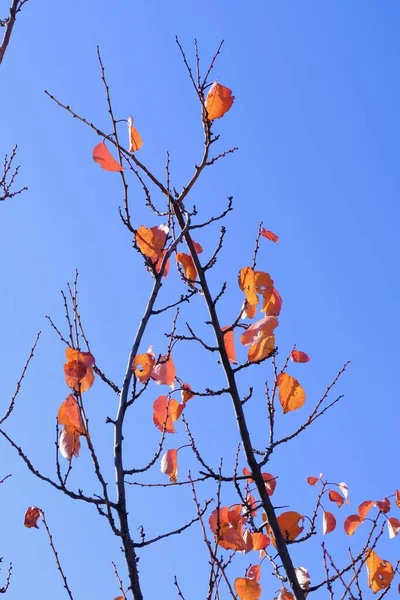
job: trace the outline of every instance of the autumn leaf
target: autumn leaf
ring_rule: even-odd
[[[361,503],[358,508],[358,513],[361,519],[364,520],[370,510],[375,504],[373,501],[368,500]]]
[[[300,363],[305,363],[310,361],[310,357],[305,353],[301,351],[297,350],[293,350],[291,353],[290,357],[293,362]]]
[[[181,399],[184,404],[194,396],[192,389],[190,385],[186,383],[182,383],[181,386]]]
[[[155,270],[157,274],[159,274],[161,270],[164,257],[167,252],[167,250],[163,250],[158,259],[155,265]],[[170,259],[168,258],[165,264],[163,271],[163,277],[167,277],[170,267]]]
[[[246,504],[248,505],[249,509],[249,514],[251,517],[255,517],[257,513],[257,503],[253,495],[249,494],[247,494],[246,499]]]
[[[267,547],[268,547],[271,541],[269,536],[268,536],[261,532],[256,532],[252,534],[253,549],[256,550],[263,550]]]
[[[315,477],[311,476],[307,478],[307,483],[311,486],[316,486],[319,481],[321,481],[322,475],[322,473],[320,473],[319,477]]]
[[[273,335],[274,331],[279,324],[277,318],[273,316],[265,316],[265,317],[249,326],[240,337],[241,345],[247,346],[255,344],[269,336]]]
[[[347,484],[344,482],[342,482],[338,484],[338,487],[342,493],[345,499],[346,503],[346,505],[348,505],[350,504],[349,497],[349,492]]]
[[[235,347],[234,332],[231,328],[231,330],[224,333],[224,344],[225,348],[229,361],[233,364],[237,364]],[[220,329],[224,332],[228,329],[228,326],[225,326]]]
[[[260,565],[251,565],[248,570],[247,573],[247,578],[253,580],[257,582],[260,580],[261,574],[261,569]]]
[[[71,393],[64,402],[60,406],[57,417],[59,424],[63,425],[70,430],[75,431],[79,434],[85,434],[85,428],[83,424],[78,404],[76,400]]]
[[[93,384],[94,380],[93,365],[95,364],[95,360],[92,354],[88,352],[84,352],[68,347],[66,350],[67,363],[64,364],[64,372],[67,385],[76,391],[81,392],[87,391]]]
[[[207,117],[209,121],[222,117],[231,107],[234,100],[234,96],[232,96],[232,91],[228,88],[216,82],[214,82],[210,88],[206,97],[205,106],[207,113]]]
[[[389,587],[394,577],[394,570],[391,563],[382,559],[376,554],[374,550],[369,549],[366,553],[366,564],[368,572],[368,586],[376,593]]]
[[[276,234],[271,231],[264,228],[262,228],[261,233],[262,236],[267,239],[275,243],[278,243],[279,239],[279,238]]]
[[[304,521],[304,517],[298,513],[294,511],[288,511],[276,517],[283,536],[286,541],[292,541],[296,539],[304,529],[303,523]],[[272,541],[274,542],[274,538]]]
[[[240,600],[258,600],[261,596],[262,591],[259,583],[254,579],[245,578],[236,578],[234,582],[234,587],[237,594]]]
[[[400,530],[400,520],[394,517],[391,517],[387,519],[387,521],[389,534],[389,538],[391,539],[397,536]]]
[[[280,373],[277,379],[277,383],[279,391],[279,397],[283,411],[285,414],[290,411],[293,411],[303,406],[306,399],[306,395],[304,390],[296,379],[286,373]]]
[[[152,374],[153,369],[155,362],[155,358],[153,354],[149,352],[140,354],[135,357],[132,364],[132,368],[137,379],[142,383],[146,383],[150,378]]]
[[[152,370],[151,377],[158,385],[163,384],[167,385],[174,389],[175,385],[176,371],[174,363],[171,355],[162,355]]]
[[[133,117],[129,116],[127,121],[128,125],[129,147],[129,152],[133,153],[140,149],[143,144],[143,142],[139,133],[133,125]]]
[[[246,542],[244,538],[242,529],[243,519],[241,515],[241,505],[237,505],[232,509],[225,507],[220,507],[214,510],[209,519],[209,524],[212,531],[215,535],[215,537],[221,547],[225,549],[230,549],[238,551],[242,551],[246,549]]]
[[[69,429],[63,427],[62,431],[61,431],[58,445],[61,455],[68,460],[71,460],[73,456],[78,456],[81,445],[80,440],[79,434],[77,431]]]
[[[255,292],[265,297],[269,297],[273,290],[273,286],[274,282],[268,273],[261,271],[255,271],[254,276],[255,274]]]
[[[196,242],[197,241],[192,240],[193,245],[197,254],[199,254],[203,252],[203,248],[200,243]]]
[[[173,423],[178,420],[181,415],[185,405],[184,403],[180,404],[174,399],[170,399],[168,402],[168,396],[160,396],[153,402],[153,421],[156,427],[161,431],[165,431],[168,433],[176,433]]]
[[[358,515],[350,515],[345,519],[344,524],[344,529],[347,535],[353,535],[356,530],[358,527],[363,521],[363,519]]]
[[[400,509],[400,490],[396,490],[395,495],[395,500],[396,504]]]
[[[281,589],[278,597],[277,600],[295,600],[295,598],[292,592],[291,592],[284,587]]]
[[[247,305],[247,309],[250,309],[250,313],[254,316],[256,307],[259,301],[256,293],[255,286],[255,274],[254,270],[250,267],[244,267],[239,271],[238,282],[240,288],[245,294]],[[248,313],[249,318],[253,318]]]
[[[330,512],[323,510],[323,535],[327,534],[333,531],[336,527],[336,520],[333,514]]]
[[[24,521],[24,523],[25,527],[30,528],[38,528],[38,527],[37,523],[41,515],[41,509],[33,506],[28,508],[25,514]]]
[[[162,223],[161,225],[148,228],[143,225],[138,228],[135,235],[136,243],[141,253],[153,262],[157,263],[162,256],[167,237],[169,230],[168,226]]]
[[[329,499],[329,500],[336,503],[339,508],[343,505],[345,501],[341,494],[340,494],[334,490],[329,490],[329,495],[328,493]]]
[[[265,296],[264,297],[263,305],[260,312],[265,312],[266,316],[279,316],[282,308],[282,299],[280,295],[274,287],[270,294]]]
[[[188,282],[194,282],[197,277],[197,271],[192,258],[190,255],[183,253],[176,253],[176,259],[182,266],[184,270],[185,276]]]
[[[296,567],[295,570],[296,576],[300,586],[303,590],[308,590],[310,586],[310,575],[308,571],[305,567]]]
[[[275,490],[276,486],[276,478],[270,474],[268,473],[261,473],[268,495],[272,496]],[[251,473],[247,467],[243,467],[243,475],[247,476],[247,481],[250,483],[254,483],[254,479],[252,478]]]
[[[100,165],[102,169],[109,171],[116,172],[121,172],[125,169],[115,160],[107,148],[104,141],[95,146],[93,150],[93,160]]]
[[[375,504],[381,511],[381,512],[386,513],[390,511],[391,505],[390,500],[387,498],[383,499],[385,500],[380,501],[376,501]]]
[[[170,482],[175,483],[177,482],[178,472],[177,454],[178,450],[176,449],[172,449],[165,452],[161,459],[161,472],[169,476]]]

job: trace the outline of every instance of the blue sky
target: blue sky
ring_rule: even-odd
[[[29,186],[29,192],[1,205],[0,240],[3,288],[0,295],[2,335],[1,350],[3,404],[10,396],[38,329],[44,330],[40,345],[7,428],[45,473],[54,469],[54,425],[57,409],[68,393],[63,378],[64,349],[43,318],[48,313],[62,326],[63,314],[59,291],[80,269],[80,306],[97,363],[120,383],[130,347],[151,284],[117,216],[122,193],[117,175],[102,172],[90,157],[98,137],[52,103],[43,92],[45,88],[108,132],[110,126],[95,53],[99,43],[119,118],[132,114],[145,143],[139,157],[163,178],[166,150],[170,151],[173,183],[179,188],[187,181],[203,150],[198,108],[173,37],[178,34],[189,55],[193,39],[198,38],[203,64],[209,60],[222,37],[226,40],[214,77],[232,89],[236,98],[232,111],[214,128],[221,134],[220,150],[239,145],[240,151],[208,171],[191,196],[201,215],[209,216],[233,194],[234,210],[226,220],[228,231],[224,252],[210,278],[214,289],[226,279],[231,293],[221,304],[221,321],[228,323],[237,313],[242,297],[236,285],[237,271],[250,262],[258,221],[281,236],[278,246],[265,242],[260,251],[259,267],[271,273],[284,301],[277,337],[282,358],[294,343],[313,357],[309,364],[290,367],[307,391],[310,407],[346,360],[352,364],[336,389],[346,397],[329,416],[273,458],[267,470],[279,476],[276,501],[304,513],[312,513],[314,490],[305,485],[305,478],[323,471],[330,481],[347,481],[354,510],[364,499],[378,499],[400,488],[395,460],[398,450],[397,358],[399,329],[398,226],[399,53],[398,28],[400,9],[398,2],[266,2],[256,0],[246,8],[242,2],[127,2],[49,2],[30,0],[21,14],[1,72],[1,152],[19,142],[20,184]],[[3,441],[1,475],[14,474],[2,487],[3,522],[1,555],[15,564],[10,598],[50,598],[63,592],[44,534],[21,526],[26,506],[37,505],[45,510],[76,597],[113,598],[119,594],[109,561],[123,565],[117,542],[91,508],[67,500],[32,477]],[[146,597],[175,597],[172,575],[177,574],[189,598],[203,598],[207,558],[198,526],[186,535],[143,552],[140,567]],[[230,466],[238,436],[228,398],[192,400],[186,413],[201,448],[215,463],[222,454]],[[149,536],[184,523],[195,512],[188,489],[131,491],[132,530],[143,523]],[[151,404],[160,390],[153,388],[129,418],[127,440],[133,467],[148,462],[159,436],[151,421]],[[112,477],[112,429],[104,424],[105,416],[115,414],[116,401],[98,380],[87,396],[88,410],[106,472]],[[180,377],[196,386],[218,386],[222,379],[213,357],[201,368],[203,356],[197,348],[178,346],[175,359]],[[272,375],[265,366],[244,377],[242,386],[257,380],[257,397],[246,407],[259,444],[266,440],[268,423],[263,423],[263,381]],[[318,543],[295,549],[295,562],[303,564],[319,579]],[[172,314],[153,322],[145,339],[162,352]],[[73,483],[91,491],[90,465],[83,452],[73,471]],[[145,210],[140,190],[132,185],[135,224],[154,225],[154,217]],[[339,557],[350,543],[340,527],[326,541]],[[216,226],[197,237],[210,254],[219,233]],[[262,581],[265,597],[272,597],[278,587],[264,564]],[[281,419],[282,432],[291,430],[306,413],[306,409]],[[167,301],[181,293],[179,279],[173,274],[164,291]],[[206,318],[200,296],[186,315],[199,323]],[[386,559],[398,558],[397,539],[383,545]],[[251,558],[239,558],[231,576],[241,576]],[[194,467],[190,455],[182,452],[181,474]],[[184,444],[183,425],[168,447]],[[147,481],[164,481],[156,466]],[[229,505],[237,499],[227,489],[223,500]],[[334,511],[341,522],[352,507]],[[216,494],[211,486],[202,492],[205,498]]]

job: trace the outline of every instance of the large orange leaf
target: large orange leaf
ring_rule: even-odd
[[[65,352],[67,361],[68,362],[73,362],[75,361],[83,363],[86,366],[94,366],[95,362],[94,356],[89,352],[85,352],[69,347],[68,346]]]
[[[246,541],[244,538],[242,529],[243,519],[241,515],[241,505],[237,505],[232,509],[225,507],[220,507],[214,510],[209,519],[210,528],[218,539],[218,543],[221,547],[238,551],[246,550]]]
[[[292,541],[296,539],[304,529],[304,517],[297,512],[293,511],[288,511],[283,513],[277,517],[278,523],[281,530],[283,536],[286,541]]]
[[[252,534],[253,548],[255,550],[263,550],[270,545],[270,537],[260,532],[256,532]]]
[[[66,428],[64,426],[60,434],[59,445],[59,449],[62,456],[68,460],[71,460],[72,456],[78,456],[80,448],[81,447],[79,434],[74,430],[69,430]]]
[[[284,413],[295,410],[303,406],[306,399],[306,395],[304,390],[296,379],[286,373],[280,373],[277,379],[277,383],[279,390],[279,397]]]
[[[350,515],[345,519],[344,524],[344,529],[347,535],[353,535],[356,530],[358,527],[363,521],[363,519],[358,515]]]
[[[76,391],[85,392],[93,385],[94,379],[94,375],[92,367],[95,363],[95,360],[92,354],[88,352],[84,352],[68,347],[66,350],[66,354],[67,362],[64,366],[65,379],[68,386]]]
[[[24,523],[25,527],[30,528],[38,528],[38,527],[37,523],[41,515],[41,509],[37,507],[33,506],[28,508],[25,514],[24,521]]]
[[[387,589],[390,585],[394,576],[394,569],[390,562],[382,559],[376,554],[374,550],[369,549],[366,553],[366,564],[368,572],[368,586],[376,593],[379,591]]]
[[[235,347],[234,332],[235,331],[231,330],[225,333],[224,334],[224,343],[227,354],[229,361],[233,364],[237,364]],[[228,325],[221,328],[223,332],[227,329],[228,329]]]
[[[273,354],[275,347],[275,336],[273,335],[265,336],[261,335],[260,340],[256,343],[251,345],[248,351],[248,360],[251,362],[255,362],[263,360],[269,357]]]
[[[205,106],[207,113],[208,120],[213,120],[222,117],[231,107],[234,100],[234,96],[232,96],[232,91],[228,88],[216,82],[214,82],[210,88],[206,97]]]
[[[176,433],[173,423],[178,420],[181,415],[185,405],[184,403],[180,404],[174,399],[170,399],[168,402],[168,396],[159,396],[153,404],[153,421],[156,427],[161,431],[165,430],[168,433]]]
[[[260,584],[254,579],[245,578],[241,577],[242,578],[236,578],[234,582],[234,587],[237,594],[240,600],[258,600],[261,596],[262,590]]]
[[[324,510],[323,513],[323,533],[324,535],[329,533],[333,531],[336,527],[336,520],[333,514],[330,512]]]
[[[172,483],[177,483],[178,472],[177,453],[178,449],[172,449],[165,452],[161,459],[161,472],[169,476]]]
[[[191,255],[186,254],[181,252],[176,254],[176,259],[183,267],[186,279],[190,282],[194,282],[197,277],[197,271],[192,258]]]
[[[156,262],[161,258],[169,230],[167,225],[162,224],[162,225],[147,228],[143,225],[137,229],[135,237],[136,242],[142,254],[154,262]]]
[[[100,165],[102,169],[109,171],[120,172],[124,170],[122,166],[115,160],[107,148],[104,141],[95,146],[93,150],[93,160]]]
[[[153,354],[148,352],[146,353],[140,354],[135,357],[132,364],[132,368],[137,379],[142,383],[146,383],[150,378],[152,374],[153,369],[155,362],[155,358]]]
[[[265,312],[266,315],[279,316],[282,308],[282,299],[278,291],[274,287],[272,292],[264,296],[263,305],[260,312]]]
[[[256,293],[261,294],[264,298],[269,297],[273,290],[273,286],[274,282],[268,273],[261,271],[256,271],[254,275],[255,277],[255,287]]]
[[[310,361],[310,357],[304,352],[297,350],[293,350],[291,353],[290,357],[293,362],[301,363],[305,363]]]
[[[151,378],[158,384],[164,384],[170,386],[173,390],[175,386],[176,371],[174,363],[171,355],[163,355],[154,367],[151,374]]]
[[[132,116],[129,116],[127,121],[128,123],[129,148],[129,152],[135,152],[141,148],[143,144],[143,142],[139,133],[133,125],[133,120]]]
[[[262,236],[269,240],[275,242],[273,243],[278,243],[279,239],[279,238],[276,234],[271,231],[264,228],[262,228],[261,233]]]
[[[80,410],[78,404],[76,400],[71,393],[67,398],[61,405],[59,409],[57,418],[59,424],[64,425],[68,429],[76,432],[80,434],[85,434],[85,428],[81,417]]]

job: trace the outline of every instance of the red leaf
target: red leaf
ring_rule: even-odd
[[[375,504],[383,513],[386,513],[390,511],[391,505],[390,500],[387,498],[383,499],[385,500],[380,501],[376,501]]]
[[[343,505],[345,501],[341,494],[340,494],[334,490],[329,490],[329,498],[331,501],[336,503],[339,508]]]
[[[279,238],[276,234],[271,231],[264,228],[262,228],[261,233],[262,236],[271,241],[275,243],[278,243]]]
[[[291,353],[290,357],[293,362],[301,363],[305,363],[310,361],[310,357],[305,353],[301,351],[297,350],[293,350]]]
[[[30,528],[38,528],[38,527],[37,523],[41,515],[41,509],[33,506],[28,508],[25,514],[24,521],[24,523],[25,527]]]
[[[336,525],[336,520],[333,514],[329,512],[324,510],[323,513],[323,535],[327,534],[331,532],[335,529]]]
[[[345,519],[344,524],[344,529],[348,536],[353,535],[356,530],[358,527],[363,521],[363,519],[358,515],[350,515]]]
[[[366,517],[371,508],[374,506],[374,502],[369,500],[368,500],[361,503],[358,508],[358,514],[363,521]]]

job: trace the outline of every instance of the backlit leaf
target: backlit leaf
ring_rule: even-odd
[[[284,413],[295,410],[302,407],[304,404],[306,399],[306,395],[304,390],[297,380],[287,373],[280,373],[277,379],[277,383],[279,391],[279,399]]]
[[[192,258],[190,255],[183,253],[176,253],[176,259],[183,267],[186,279],[190,282],[194,282],[197,277],[197,271]]]
[[[248,360],[251,362],[255,362],[263,360],[269,357],[273,354],[275,347],[275,335],[270,335],[262,338],[256,343],[251,345],[248,351]]]
[[[356,530],[358,527],[363,521],[363,519],[358,515],[350,515],[345,519],[344,524],[344,529],[348,536],[353,535]]]
[[[170,399],[168,402],[168,396],[160,396],[153,402],[153,421],[156,427],[161,431],[165,431],[168,433],[176,433],[173,423],[178,420],[181,415],[185,405],[179,403],[174,399]]]
[[[270,542],[270,537],[260,532],[256,532],[252,534],[253,548],[255,550],[262,550],[269,546]]]
[[[261,575],[261,569],[260,565],[251,565],[248,570],[247,573],[247,578],[250,579],[255,580],[257,583],[260,579]]]
[[[296,576],[300,586],[303,590],[308,590],[310,586],[310,575],[308,571],[305,567],[296,567],[295,570]]]
[[[147,228],[143,225],[138,228],[135,235],[136,243],[143,255],[149,258],[152,262],[156,262],[161,258],[162,258],[164,246],[166,241],[169,230],[167,225],[162,224],[162,225]]]
[[[280,590],[280,591],[279,595],[277,599],[278,600],[295,600],[295,598],[292,592],[291,592],[284,587]]]
[[[276,234],[271,231],[264,228],[262,228],[261,233],[262,236],[271,241],[278,244],[279,238]]]
[[[171,355],[163,355],[159,360],[152,370],[151,377],[158,385],[163,384],[167,385],[174,389],[175,385],[176,371],[174,363]]]
[[[344,497],[346,502],[346,506],[350,504],[349,497],[349,492],[347,484],[344,482],[342,482],[338,484],[338,486]]]
[[[394,577],[394,570],[390,562],[383,560],[376,554],[374,550],[369,549],[366,553],[366,564],[368,572],[368,586],[376,593],[389,587]]]
[[[319,477],[315,477],[311,476],[307,478],[307,483],[311,486],[316,486],[319,481],[321,481],[322,475],[322,473],[320,473]]]
[[[59,424],[64,425],[68,429],[75,431],[80,434],[85,434],[85,428],[83,424],[78,404],[76,400],[71,393],[64,402],[60,406],[57,417]]]
[[[373,501],[368,500],[361,503],[358,508],[358,513],[362,520],[364,520],[370,510],[375,504]]]
[[[386,513],[390,511],[391,505],[390,500],[387,498],[383,499],[385,500],[380,501],[376,501],[375,504],[383,513]]]
[[[389,533],[389,538],[391,539],[397,536],[400,530],[400,520],[394,517],[390,517],[387,521]]]
[[[205,103],[208,120],[213,120],[222,117],[231,107],[234,100],[234,96],[232,96],[232,91],[228,88],[214,81],[208,92]]]
[[[290,357],[293,362],[301,363],[305,363],[310,361],[310,357],[305,353],[301,351],[297,350],[293,350],[291,353]]]
[[[135,357],[132,364],[132,368],[137,379],[142,383],[146,383],[150,378],[152,374],[153,369],[155,362],[155,357],[148,352],[146,353],[140,354]]]
[[[396,490],[395,495],[395,500],[396,504],[400,509],[400,490]]]
[[[278,523],[281,530],[283,536],[286,541],[292,541],[296,539],[304,529],[304,517],[298,513],[294,511],[288,511],[283,513],[277,517]]]
[[[93,160],[100,165],[102,169],[109,171],[116,172],[120,172],[124,170],[122,166],[116,161],[107,148],[104,141],[95,146],[93,150]]]
[[[229,361],[233,364],[237,364],[235,347],[234,332],[232,329],[224,334],[224,343],[227,354]],[[220,329],[224,332],[229,326],[225,326]]]
[[[37,523],[41,515],[41,509],[37,507],[33,506],[28,508],[25,514],[24,521],[24,523],[25,527],[30,528],[38,528],[38,527]]]
[[[132,116],[129,116],[127,121],[128,123],[129,148],[129,152],[135,152],[141,148],[143,144],[143,142],[139,133],[133,125],[133,120]]]
[[[268,495],[272,496],[275,490],[276,486],[276,478],[270,474],[268,473],[261,473]],[[247,477],[247,481],[251,483],[254,483],[254,479],[252,478],[251,473],[247,467],[243,467],[243,474]]]
[[[335,529],[336,525],[336,520],[333,514],[329,512],[324,510],[323,513],[323,535],[327,534],[331,532]]]
[[[80,448],[81,447],[79,433],[74,430],[68,429],[67,430],[64,426],[60,434],[59,443],[59,449],[62,456],[68,460],[71,460],[73,456],[78,456]]]
[[[93,355],[88,352],[82,352],[69,347],[66,350],[66,354],[67,362],[64,366],[64,372],[67,385],[76,391],[85,392],[93,385],[94,379],[93,366],[95,362]]]
[[[177,482],[178,472],[177,453],[177,449],[172,449],[165,452],[161,459],[161,472],[169,476],[170,482],[175,483]]]
[[[182,383],[181,396],[182,401],[184,404],[194,396],[194,395],[191,390],[192,390],[191,386],[190,385],[186,383]]]
[[[246,297],[247,305],[254,308],[258,305],[258,297],[256,293],[255,284],[255,274],[254,270],[250,267],[244,267],[240,270],[238,278],[238,282],[240,289],[244,292]]]
[[[272,335],[274,331],[278,325],[278,321],[276,317],[272,316],[266,316],[260,320],[250,325],[249,326],[240,337],[241,345],[248,346],[254,344],[267,337]]]
[[[334,490],[329,490],[329,495],[328,493],[329,498],[331,501],[336,503],[339,508],[343,505],[345,501],[342,495],[337,492]]]
[[[266,316],[279,316],[282,308],[282,299],[280,295],[274,287],[272,291],[269,295],[264,296],[263,305],[260,312],[265,312]]]
[[[241,578],[236,578],[234,582],[234,587],[237,594],[240,600],[258,600],[261,596],[262,591],[259,583],[255,579]]]

